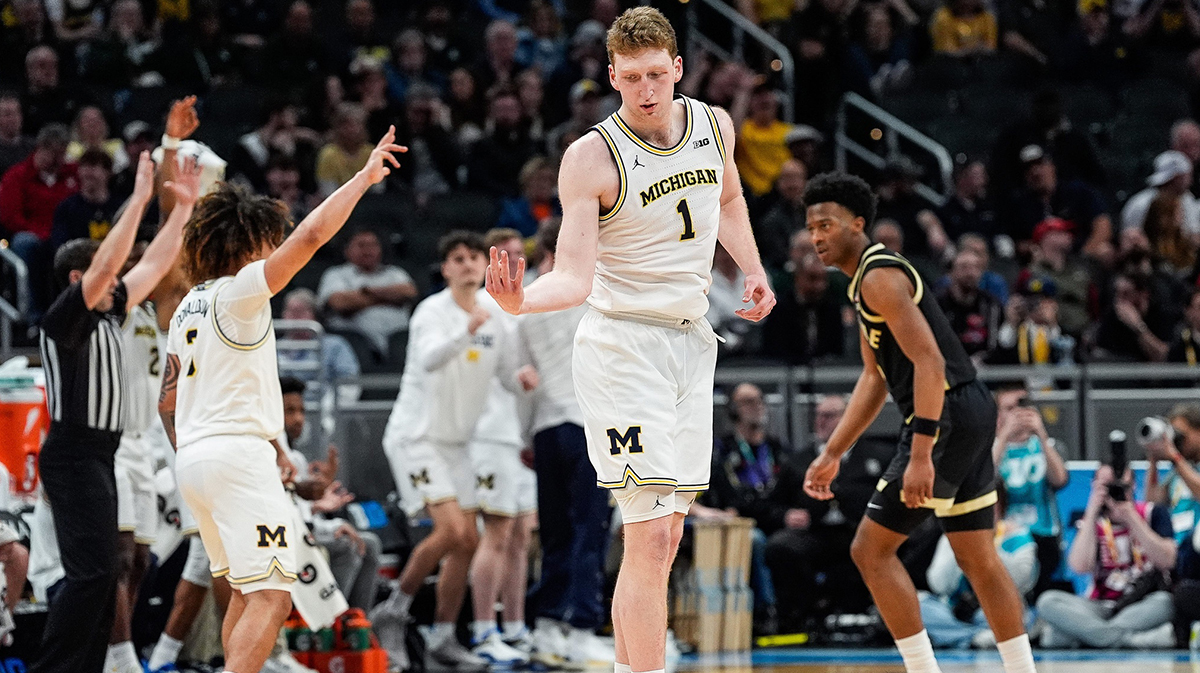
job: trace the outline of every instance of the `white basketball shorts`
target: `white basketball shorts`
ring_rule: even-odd
[[[401,505],[409,516],[414,515],[427,505],[455,500],[462,510],[473,510],[478,507],[475,491],[475,475],[466,444],[452,444],[423,440],[405,440],[385,449],[401,499]]]
[[[124,434],[114,458],[118,511],[118,531],[123,532],[132,532],[138,544],[152,544],[156,538],[158,512],[154,476],[144,437],[132,434]]]
[[[593,310],[584,315],[576,334],[573,361],[574,386],[584,415],[589,457],[596,470],[599,487],[622,490],[616,494],[625,524],[648,520],[678,512],[686,514],[697,495],[708,488],[712,448],[713,407],[712,400],[717,338],[707,321],[669,321],[641,316],[616,317]],[[652,489],[658,497],[622,497],[647,488]]]
[[[536,474],[520,461],[520,447],[505,443],[475,440],[471,444],[469,450],[475,473],[476,495],[479,509],[486,514],[513,517],[537,510]]]

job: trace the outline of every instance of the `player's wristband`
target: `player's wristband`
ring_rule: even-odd
[[[164,150],[178,150],[181,143],[181,139],[170,136],[164,133],[161,139],[161,145]]]
[[[914,434],[918,434],[930,436],[936,436],[939,429],[938,421],[934,419],[919,417],[914,417],[910,424]]]

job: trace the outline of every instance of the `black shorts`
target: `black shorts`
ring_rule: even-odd
[[[920,508],[908,508],[902,501],[903,478],[910,459],[913,433],[909,425],[903,426],[897,453],[879,481],[866,513],[869,518],[892,531],[907,535],[931,515],[937,516],[943,530],[948,532],[982,530],[994,528],[994,515],[996,471],[991,450],[995,435],[996,409],[993,397],[984,385],[977,380],[947,392],[932,455],[935,471],[933,499]]]

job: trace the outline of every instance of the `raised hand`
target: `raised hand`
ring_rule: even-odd
[[[178,139],[186,139],[198,128],[199,124],[198,116],[195,110],[196,96],[189,96],[173,102],[166,123],[166,135]]]
[[[515,315],[519,313],[524,298],[523,287],[523,281],[525,273],[525,259],[521,258],[517,262],[514,274],[510,275],[510,265],[507,251],[498,251],[494,245],[489,251],[489,265],[487,269],[485,286],[488,292],[506,312]]]
[[[169,189],[174,193],[177,205],[189,206],[194,204],[199,198],[201,169],[198,164],[195,156],[187,156],[181,169],[176,172],[174,179],[163,183],[164,188]]]
[[[367,179],[371,185],[377,184],[390,174],[392,167],[399,168],[400,163],[392,153],[399,152],[407,152],[409,148],[394,144],[395,136],[395,126],[390,126],[388,131],[372,151],[365,166],[360,171]]]
[[[154,195],[154,178],[155,164],[148,151],[144,151],[139,155],[135,178],[135,182],[132,197],[133,201],[144,202],[148,201]]]

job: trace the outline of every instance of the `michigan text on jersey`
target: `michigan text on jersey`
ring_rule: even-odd
[[[641,206],[644,207],[653,202],[662,196],[682,188],[699,184],[718,184],[716,169],[697,169],[682,171],[651,185],[648,190],[640,192]]]

